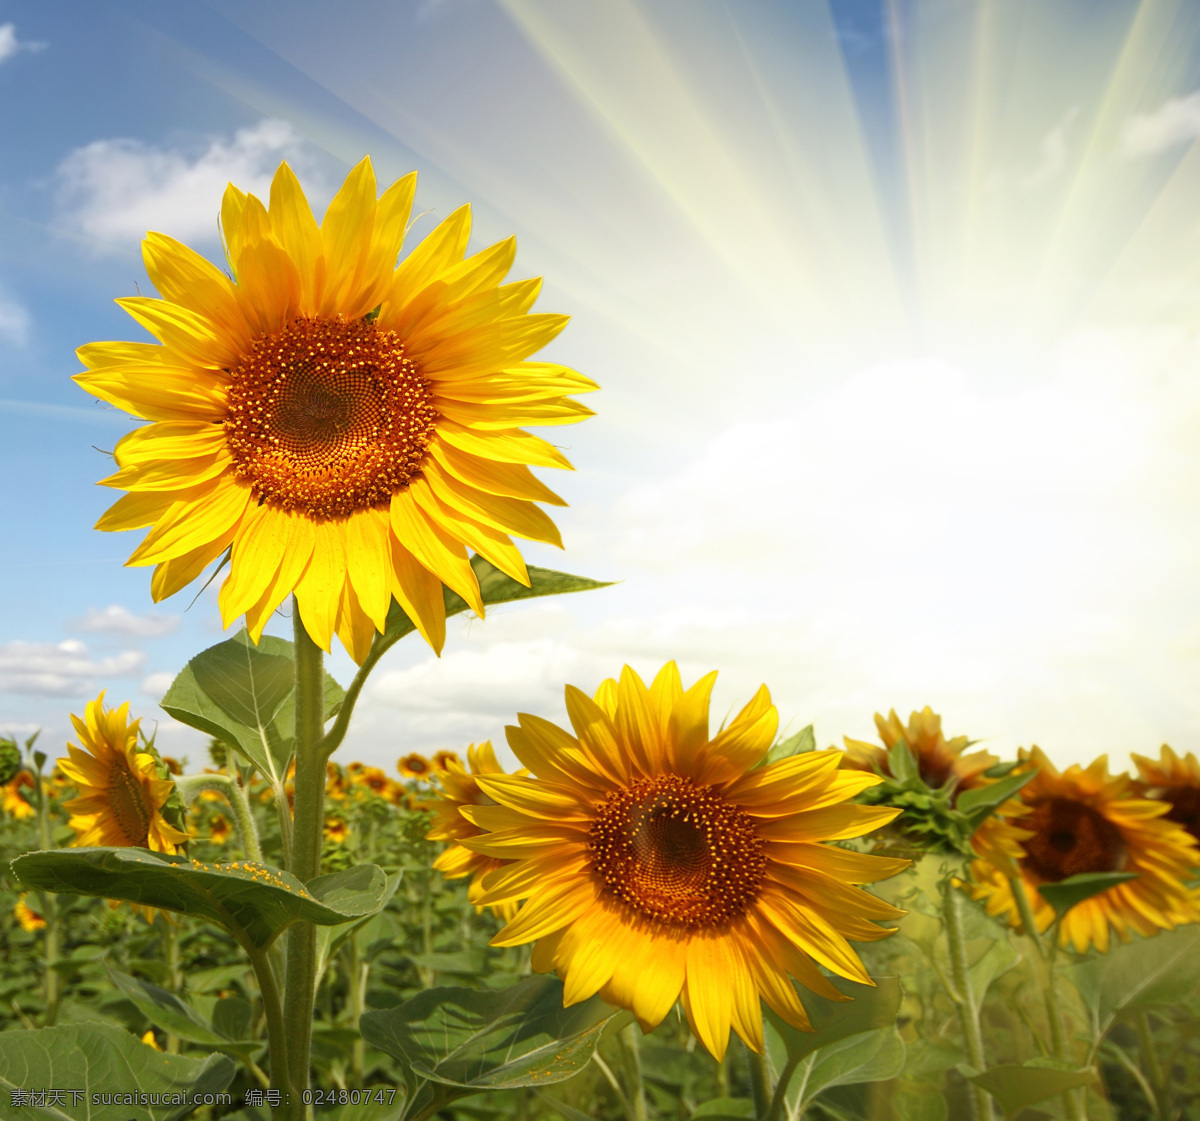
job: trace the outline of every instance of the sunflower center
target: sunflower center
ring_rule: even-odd
[[[151,811],[143,784],[119,761],[111,771],[109,783],[109,802],[114,820],[125,838],[127,845],[135,847],[148,847],[148,839]]]
[[[1192,786],[1167,787],[1158,796],[1168,803],[1170,807],[1165,815],[1166,819],[1183,826],[1193,838],[1200,840],[1200,787]]]
[[[259,500],[324,518],[343,517],[369,507],[384,505],[418,473],[437,420],[430,384],[406,356],[397,335],[363,319],[348,322],[339,317],[297,318],[281,330],[260,337],[233,371],[225,430],[237,474],[248,481]]]
[[[739,916],[758,895],[767,865],[762,843],[747,815],[711,790],[679,776],[667,775],[641,781],[606,798],[590,831],[589,844],[595,868],[611,894],[641,914],[682,928],[715,927]]]
[[[1023,843],[1026,854],[1024,865],[1045,881],[1058,882],[1076,874],[1119,871],[1125,862],[1125,849],[1119,829],[1097,811],[1079,802],[1064,798],[1049,798],[1038,803],[1027,816],[1020,819],[1021,826],[1034,832],[1035,836]]]

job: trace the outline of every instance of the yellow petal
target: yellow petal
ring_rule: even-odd
[[[531,941],[567,926],[596,904],[596,887],[588,880],[579,880],[556,886],[534,895],[524,903],[516,918],[507,924],[490,942],[495,946],[512,946]]]
[[[300,284],[297,313],[309,316],[316,314],[323,298],[325,282],[325,263],[322,254],[321,233],[309,204],[298,181],[287,163],[282,162],[271,183],[269,217],[274,237],[295,264]]]
[[[191,496],[174,504],[155,526],[126,563],[130,565],[144,565],[179,557],[217,539],[239,521],[250,498],[249,488],[225,479],[218,479],[212,484],[196,489]]]
[[[397,540],[428,569],[462,598],[481,619],[485,612],[476,576],[470,566],[465,549],[422,511],[411,494],[406,489],[393,495],[390,508],[391,529]]]
[[[369,508],[350,516],[345,522],[345,538],[347,569],[360,608],[372,622],[376,630],[383,632],[391,600],[389,575],[391,566],[390,521],[388,511]]]
[[[321,315],[331,316],[343,311],[350,318],[357,318],[364,312],[357,307],[364,286],[364,267],[368,260],[376,208],[376,181],[369,156],[364,158],[351,171],[326,210],[321,227],[322,252],[326,263],[326,283],[321,308]]]
[[[686,986],[691,1025],[697,1037],[718,1061],[722,1060],[727,1046],[732,1017],[733,994],[729,984],[734,968],[726,938],[719,936],[695,937],[687,945],[686,968],[687,975]]]
[[[207,369],[225,369],[235,365],[239,353],[235,342],[220,332],[210,320],[186,308],[161,300],[145,297],[126,297],[114,301],[167,347],[171,353],[188,364]]]
[[[392,557],[392,580],[390,584],[391,594],[434,651],[439,656],[445,640],[445,609],[442,582],[423,565],[396,538],[394,534],[390,538]]]
[[[294,590],[304,627],[315,643],[328,653],[330,647],[346,576],[346,562],[341,525],[336,522],[315,522],[313,553]]]
[[[567,469],[572,469],[570,462],[552,445],[538,437],[515,428],[511,430],[478,432],[450,420],[441,420],[438,425],[438,432],[441,438],[454,447],[481,457],[497,461]]]

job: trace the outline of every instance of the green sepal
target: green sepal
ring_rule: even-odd
[[[1038,772],[1035,768],[1018,774],[1011,774],[992,783],[965,791],[959,795],[955,804],[955,809],[966,816],[973,832],[1001,804],[1014,795],[1036,777]]]

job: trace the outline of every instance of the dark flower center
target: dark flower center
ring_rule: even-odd
[[[298,509],[316,517],[340,517],[386,503],[418,473],[437,420],[432,391],[393,332],[379,330],[365,319],[348,322],[338,318],[297,318],[282,330],[260,337],[233,372],[225,427],[237,474],[249,481],[256,496],[286,509]]]
[[[740,915],[758,895],[767,868],[763,845],[747,815],[708,788],[671,774],[641,781],[607,797],[590,831],[589,844],[596,870],[611,894],[637,912],[670,925],[689,928],[718,926]]]
[[[148,793],[140,780],[128,770],[123,760],[113,765],[109,781],[109,802],[114,819],[124,837],[125,843],[131,847],[148,847],[148,834],[152,808],[148,804]]]
[[[1044,882],[1058,882],[1076,874],[1121,871],[1125,861],[1126,850],[1119,829],[1099,812],[1083,803],[1068,798],[1054,797],[1037,802],[1029,814],[1019,819],[1020,827],[1033,831],[1035,835],[1023,843],[1026,854],[1022,864]]]

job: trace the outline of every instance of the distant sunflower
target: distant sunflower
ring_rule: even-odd
[[[443,773],[451,762],[461,765],[461,761],[457,753],[449,750],[440,750],[434,753],[432,762],[435,770]]]
[[[1103,755],[1085,769],[1076,763],[1061,774],[1039,748],[1021,751],[1022,761],[1039,772],[1019,793],[1028,810],[1016,823],[1027,835],[1020,841],[1019,874],[1040,932],[1048,928],[1055,914],[1037,890],[1041,885],[1057,883],[1077,874],[1121,871],[1136,873],[1138,877],[1118,884],[1073,907],[1061,922],[1059,940],[1082,954],[1093,943],[1100,952],[1108,951],[1111,930],[1126,941],[1132,931],[1145,936],[1200,918],[1182,880],[1197,862],[1196,844],[1183,827],[1165,818],[1165,806],[1133,794],[1128,775],[1110,776]],[[1008,878],[995,860],[981,859],[971,864],[972,893],[992,915],[1005,915],[1012,926],[1021,926],[1018,909]]]
[[[231,833],[231,824],[223,815],[218,813],[212,819],[209,825],[209,839],[215,844],[221,845],[225,844]]]
[[[668,663],[648,689],[630,667],[601,686],[594,700],[568,685],[565,701],[576,737],[540,718],[520,713],[520,728],[507,728],[510,746],[534,777],[481,775],[477,785],[499,805],[463,805],[462,815],[488,833],[459,842],[478,854],[513,862],[485,876],[478,903],[526,902],[492,943],[503,947],[534,941],[533,968],[562,976],[567,1005],[599,993],[608,1003],[632,1009],[645,1032],[659,1024],[680,996],[692,1029],[707,1049],[720,1060],[732,1027],[752,1049],[764,1048],[760,997],[782,1018],[802,1030],[811,1025],[788,975],[829,999],[843,999],[817,965],[860,983],[873,983],[848,940],[872,941],[893,933],[875,924],[904,913],[855,886],[893,876],[910,862],[862,854],[820,843],[860,836],[895,818],[897,809],[856,805],[848,800],[880,779],[875,775],[838,769],[842,751],[812,751],[761,766],[777,730],[777,715],[765,686],[725,729],[710,739],[707,715],[714,672],[684,692],[675,663]]]
[[[170,824],[161,814],[175,784],[159,777],[157,761],[149,754],[136,751],[139,720],[128,721],[128,702],[116,709],[104,709],[102,693],[86,707],[84,720],[72,714],[71,718],[83,748],[68,743],[69,758],[60,758],[57,763],[76,784],[79,796],[63,804],[71,816],[68,824],[78,833],[74,845],[91,846],[141,847],[174,855],[177,845],[187,841],[187,835]]]
[[[1167,803],[1166,819],[1183,826],[1194,839],[1200,841],[1200,763],[1192,752],[1180,757],[1170,746],[1163,744],[1158,761],[1136,754],[1131,755],[1139,771],[1141,792],[1149,799]]]
[[[427,758],[417,753],[410,753],[400,758],[397,763],[397,769],[406,778],[422,780],[428,779],[434,773],[434,767]]]
[[[339,818],[326,818],[324,825],[324,836],[327,841],[336,844],[344,844],[349,834],[349,828],[346,822]]]
[[[14,908],[14,915],[22,929],[31,934],[44,929],[47,925],[45,918],[26,904],[27,894],[21,893]]]
[[[469,206],[454,211],[396,267],[416,184],[413,172],[377,196],[369,157],[353,168],[318,226],[293,172],[282,163],[273,179],[268,206],[230,184],[223,199],[221,221],[232,279],[186,246],[157,232],[142,243],[147,272],[163,299],[137,296],[117,302],[163,344],[96,342],[77,351],[87,371],[75,379],[92,394],[150,422],[118,441],[114,454],[119,470],[102,484],[128,491],[97,523],[102,531],[153,527],[127,563],[156,566],[151,589],[156,601],[176,592],[231,547],[233,559],[219,597],[226,626],[243,614],[255,642],[279,602],[294,591],[308,632],[326,651],[335,632],[360,664],[395,599],[434,649],[441,650],[445,635],[444,584],[481,616],[485,610],[466,549],[473,549],[515,580],[528,585],[526,567],[508,534],[560,545],[558,531],[536,503],[564,504],[526,466],[570,468],[559,450],[519,426],[572,423],[592,414],[568,395],[595,389],[595,383],[562,365],[526,360],[561,332],[567,316],[529,313],[541,280],[501,284],[516,254],[512,238],[463,260],[470,229]]]
[[[465,839],[479,836],[484,832],[459,812],[464,807],[496,804],[479,786],[479,776],[505,775],[489,740],[467,748],[468,770],[456,759],[448,762],[444,770],[436,775],[440,790],[431,807],[435,817],[427,839],[449,843],[447,849],[435,859],[433,866],[449,879],[472,876],[467,896],[480,912],[484,907],[476,901],[483,890],[481,883],[486,874],[500,868],[507,862],[471,851],[462,844]],[[492,905],[492,910],[507,922],[516,915],[519,906],[514,900]]]
[[[28,802],[22,793],[22,789],[34,789],[35,785],[34,778],[30,772],[22,770],[17,772],[8,783],[4,784],[0,798],[0,807],[4,812],[18,820],[25,820],[37,814],[35,807]]]
[[[927,705],[921,712],[911,712],[907,728],[902,723],[893,708],[886,719],[876,712],[874,719],[882,741],[889,750],[902,741],[908,745],[917,764],[922,779],[930,788],[940,788],[953,778],[957,789],[966,790],[982,784],[982,773],[999,761],[984,750],[964,756],[963,751],[972,743],[966,735],[947,740],[942,732],[941,717]],[[842,766],[864,770],[878,769],[883,775],[890,775],[887,750],[866,742],[844,737],[846,756]]]

